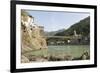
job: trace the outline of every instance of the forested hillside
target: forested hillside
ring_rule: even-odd
[[[74,34],[74,30],[78,33],[76,34],[81,34],[83,36],[88,36],[90,33],[90,17],[88,17],[82,20],[77,23],[73,24],[71,27],[66,30],[62,32],[59,32],[54,35],[58,36],[70,36]]]

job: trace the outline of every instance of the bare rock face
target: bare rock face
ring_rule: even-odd
[[[47,46],[46,39],[45,39],[43,34],[40,33],[43,32],[43,28],[42,28],[34,23],[33,21],[33,17],[28,15],[29,14],[25,14],[21,13],[21,43],[22,53],[28,52],[29,51],[43,49],[47,49]]]

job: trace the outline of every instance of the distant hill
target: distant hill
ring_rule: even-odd
[[[49,32],[45,31],[45,35],[48,36],[55,36],[56,33],[59,33],[65,31],[65,29],[61,29],[57,31],[53,31]]]
[[[90,33],[90,17],[88,17],[82,20],[77,23],[74,24],[66,30],[65,31],[59,32],[54,35],[58,36],[70,36],[74,34],[74,30],[75,30],[77,34],[81,34],[83,36],[88,36]]]

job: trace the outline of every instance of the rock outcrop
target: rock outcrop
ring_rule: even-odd
[[[29,14],[24,11],[21,11],[21,51],[22,55],[25,53],[30,51],[43,49],[47,49],[47,45],[45,37],[43,34],[44,28],[42,26],[38,26],[38,25],[34,23],[34,18],[32,16],[28,15]],[[25,58],[25,59],[28,63],[28,60],[26,60],[26,57],[21,56],[23,57],[21,58],[24,60],[23,58]],[[23,62],[25,61],[21,61]]]

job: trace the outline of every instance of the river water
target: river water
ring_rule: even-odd
[[[27,56],[32,55],[30,56],[36,57],[36,59],[40,57],[40,58],[49,57],[51,56],[56,57],[63,58],[64,56],[64,55],[73,57],[74,59],[77,58],[81,57],[84,52],[88,52],[89,57],[90,55],[90,46],[88,45],[61,45],[53,46],[55,45],[52,45],[48,46],[48,49],[44,49],[35,51],[31,51],[27,53],[24,54]],[[51,60],[51,59],[50,58],[50,60]]]
[[[60,54],[65,54],[72,55],[74,57],[80,57],[84,52],[88,52],[90,55],[90,46],[88,45],[64,45],[62,46],[48,46],[48,52],[51,54],[59,55]]]

